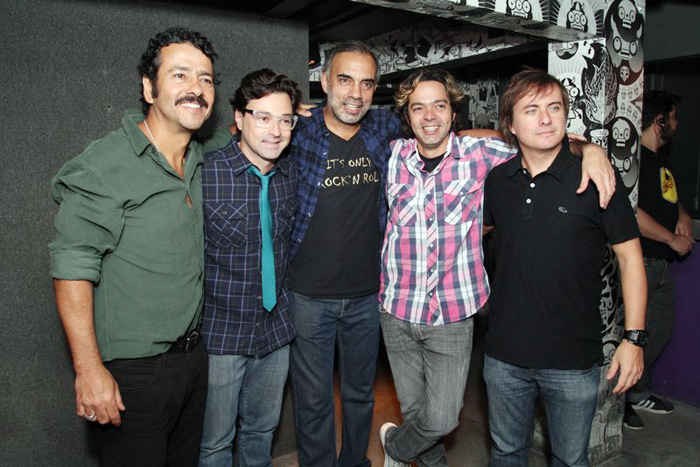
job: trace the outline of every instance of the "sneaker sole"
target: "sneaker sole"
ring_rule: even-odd
[[[674,409],[670,410],[658,409],[649,408],[644,406],[636,405],[631,405],[634,410],[646,412],[656,414],[669,414],[674,412]]]
[[[641,430],[645,427],[643,426],[638,427],[634,426],[631,426],[623,422],[623,427],[633,430]]]

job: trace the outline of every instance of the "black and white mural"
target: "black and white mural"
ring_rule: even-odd
[[[386,74],[398,71],[418,68],[487,53],[523,44],[532,40],[527,37],[476,26],[464,27],[455,27],[453,22],[442,20],[428,21],[409,27],[398,29],[365,41],[379,58],[381,73]],[[310,70],[310,81],[320,81],[322,68],[326,55],[337,43],[324,43],[319,46],[320,63]]]
[[[351,0],[357,2],[421,13],[437,17],[456,20],[496,29],[506,30],[559,41],[569,41],[593,38],[593,34],[583,28],[567,26],[565,21],[561,23],[551,16],[553,0]],[[579,0],[579,7],[583,10],[586,0]]]
[[[641,127],[641,109],[643,89],[643,58],[642,43],[646,0],[552,0],[550,7],[553,15],[560,24],[594,33],[602,37],[597,39],[560,43],[551,43],[549,47],[549,71],[561,80],[568,92],[571,104],[568,120],[568,130],[582,135],[608,149],[611,160],[620,172],[625,188],[629,190],[631,205],[636,206],[638,197],[637,190]],[[622,440],[622,425],[623,399],[611,393],[612,386],[601,377],[598,410],[594,421],[589,451],[591,464],[598,463],[620,452]],[[604,325],[603,338],[605,365],[609,364],[623,333],[618,265],[609,248],[602,275],[603,289],[600,304],[600,311]]]

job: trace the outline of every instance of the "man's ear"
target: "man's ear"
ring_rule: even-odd
[[[243,114],[240,110],[235,110],[234,113],[234,120],[239,131],[242,127],[243,123]]]
[[[327,87],[328,89],[328,77],[326,72],[323,72],[321,76],[321,82],[322,88],[325,94],[329,93],[328,92]]]
[[[151,81],[145,74],[142,78],[143,94],[144,100],[149,104],[153,104],[153,86]]]

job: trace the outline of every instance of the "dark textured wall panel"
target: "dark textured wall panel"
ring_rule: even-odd
[[[81,152],[90,141],[117,127],[124,109],[139,107],[139,78],[135,68],[149,38],[168,26],[181,25],[202,31],[214,44],[219,55],[217,71],[221,73],[222,85],[218,88],[214,124],[224,124],[232,121],[228,101],[244,73],[266,66],[291,75],[308,95],[308,42],[306,25],[199,7],[142,1],[3,0],[0,4],[0,15],[3,19],[0,46],[3,111],[0,128],[1,153],[0,188],[0,311],[3,323],[0,327],[0,456],[1,466],[75,466],[96,465],[89,427],[74,415],[73,374],[69,352],[55,309],[48,271],[47,245],[53,236],[52,218],[57,209],[49,196],[49,181],[65,161]],[[276,452],[293,450],[281,447],[290,437],[282,435],[277,444]]]

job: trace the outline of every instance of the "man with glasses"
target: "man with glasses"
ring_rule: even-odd
[[[278,423],[289,362],[289,344],[296,335],[290,316],[288,292],[284,286],[288,257],[289,241],[296,205],[297,174],[289,158],[280,157],[290,141],[297,118],[293,113],[301,96],[296,84],[284,75],[279,75],[266,68],[245,75],[231,102],[233,106],[236,126],[240,130],[224,148],[206,155],[202,179],[205,226],[205,285],[203,335],[209,352],[209,386],[199,466],[231,466],[233,462],[232,448],[238,422],[239,465],[271,465],[271,441]]]

